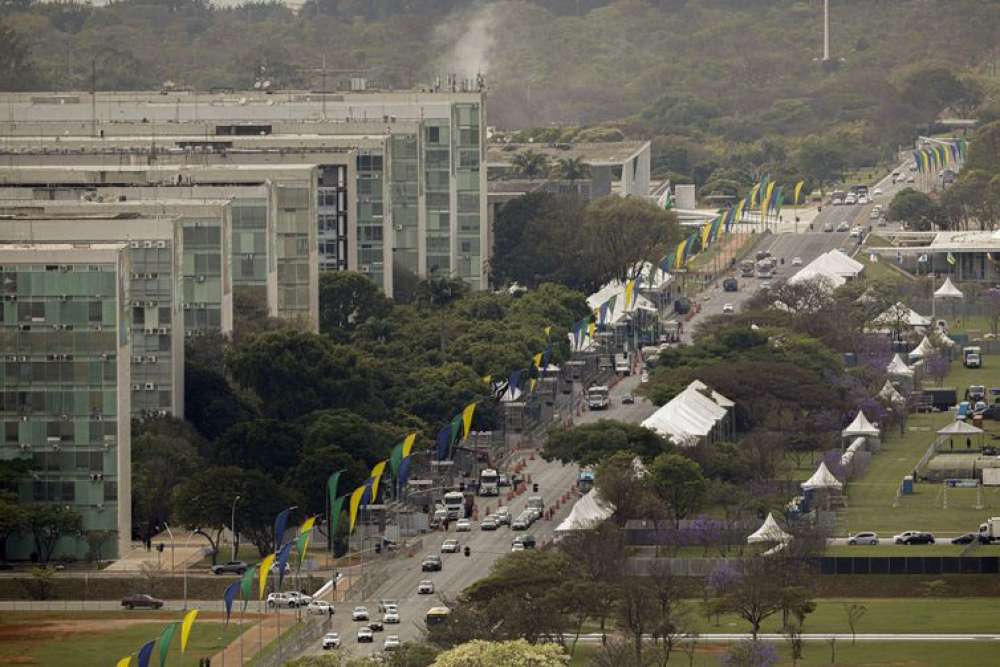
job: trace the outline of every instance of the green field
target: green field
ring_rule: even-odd
[[[23,664],[68,667],[88,667],[114,664],[128,654],[135,655],[144,643],[156,638],[168,622],[180,619],[180,614],[131,614],[90,612],[73,614],[52,612],[44,613],[5,614],[0,624],[0,664]],[[180,654],[179,631],[171,645],[168,664],[177,667],[196,667],[200,658],[211,657],[238,636],[239,626],[234,622],[228,626],[214,619],[210,622],[195,622],[185,656]],[[155,648],[152,664],[159,664],[159,647]]]
[[[860,642],[852,646],[849,641],[838,641],[836,645],[836,661],[831,661],[831,648],[827,642],[809,642],[804,645],[803,658],[797,664],[804,667],[823,665],[882,667],[954,667],[958,665],[979,666],[997,664],[996,648],[993,643],[981,642],[888,642],[868,643]],[[697,667],[718,667],[725,647],[706,643],[699,644],[692,666]],[[584,667],[589,664],[590,658],[599,649],[593,645],[579,646],[570,665],[574,667]],[[782,667],[788,667],[793,664],[786,642],[778,645]],[[672,654],[669,664],[689,665],[687,654],[678,651]]]

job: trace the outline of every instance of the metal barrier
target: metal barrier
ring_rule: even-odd
[[[823,557],[819,559],[819,570],[821,575],[915,575],[974,574],[1000,574],[1000,556],[948,556],[846,557]]]

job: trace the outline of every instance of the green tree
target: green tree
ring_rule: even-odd
[[[298,462],[303,434],[297,426],[286,422],[269,419],[258,420],[239,423],[229,429],[219,438],[211,449],[210,459],[215,465],[224,466],[234,465],[247,469],[256,469],[270,476],[276,480],[281,480],[287,471]]]
[[[215,439],[237,423],[252,419],[254,415],[253,407],[249,405],[235,392],[222,371],[186,361],[184,382],[185,404],[185,418],[206,438]]]
[[[907,223],[911,229],[918,231],[931,231],[945,226],[947,221],[941,207],[926,194],[910,188],[905,188],[897,193],[890,204],[886,216],[888,220]]]
[[[570,158],[559,158],[556,163],[557,169],[557,176],[563,179],[573,181],[581,180],[588,177],[590,173],[589,165],[581,160],[583,159],[576,157]]]
[[[601,498],[615,508],[614,518],[619,525],[623,525],[628,519],[641,517],[646,518],[651,514],[656,514],[653,510],[654,498],[650,489],[648,474],[642,471],[634,462],[636,457],[631,452],[619,451],[606,458],[595,470],[595,485]]]
[[[320,278],[320,330],[338,342],[346,341],[353,330],[373,318],[381,319],[387,316],[391,308],[390,302],[375,283],[360,273],[346,271],[322,272]]]
[[[77,535],[82,532],[82,516],[74,508],[57,504],[34,504],[28,506],[28,527],[32,533],[39,562],[46,563],[50,561],[59,540],[64,536]]]
[[[532,644],[524,640],[493,642],[475,640],[441,653],[432,664],[432,667],[468,667],[472,665],[502,665],[512,667],[565,667],[569,662],[569,657],[561,646],[554,644]]]
[[[0,90],[22,90],[31,88],[35,81],[35,64],[32,57],[30,48],[24,36],[0,19]]]
[[[7,553],[6,549],[9,538],[18,533],[24,532],[29,526],[29,513],[26,507],[18,504],[15,494],[5,491],[0,491],[0,563],[7,563]]]
[[[667,507],[676,525],[701,507],[707,491],[707,483],[698,464],[685,456],[667,453],[657,456],[652,463],[650,471],[654,491]]]
[[[132,451],[133,468],[132,473],[132,520],[135,531],[144,539],[152,537],[157,527],[172,520],[172,494],[177,485],[203,467],[204,462],[197,449],[197,441],[190,432],[190,428],[176,420],[157,420],[157,422],[147,422],[133,440]]]
[[[795,156],[795,164],[800,172],[814,181],[821,187],[838,182],[843,176],[847,163],[846,157],[840,144],[836,139],[826,138],[810,137],[801,142]]]
[[[549,430],[541,455],[548,460],[558,460],[564,463],[576,463],[587,466],[596,464],[615,452],[626,451],[648,461],[663,453],[670,451],[672,447],[663,437],[650,429],[631,423],[603,419],[596,422],[568,427],[561,427]]]
[[[586,208],[584,214],[585,262],[597,270],[596,281],[590,286],[595,289],[609,280],[616,278],[623,282],[635,276],[636,268],[639,263],[646,261],[658,264],[671,244],[680,240],[680,230],[676,215],[660,208],[651,202],[640,198],[612,196],[593,201]]]
[[[531,179],[538,177],[544,174],[548,163],[548,159],[544,154],[528,149],[515,154],[511,159],[511,164],[515,169],[519,175]]]

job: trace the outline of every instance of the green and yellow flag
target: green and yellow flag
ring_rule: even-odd
[[[800,197],[802,189],[804,186],[805,180],[797,182],[794,189],[793,201],[793,205],[798,205],[800,201]]]
[[[360,503],[367,487],[363,484],[353,491],[350,496],[349,505],[349,532],[353,533]]]
[[[708,249],[709,244],[709,240],[711,232],[712,227],[712,223],[706,223],[701,230],[701,246],[703,251]]]
[[[171,642],[180,624],[179,622],[172,622],[165,627],[158,640],[160,663],[160,667],[165,667]]]
[[[626,281],[624,296],[624,307],[627,311],[632,301],[635,281],[631,279]]]
[[[472,421],[476,406],[475,402],[468,404],[462,411],[463,429],[463,439],[467,438],[470,432]],[[538,354],[539,360],[536,365],[540,366],[541,361],[540,356],[542,355]]]
[[[751,190],[748,196],[750,207],[754,206],[757,202],[757,196],[760,189],[760,184],[755,184]]]
[[[373,502],[376,502],[378,489],[381,478],[383,475],[388,460],[383,460],[374,465],[370,476],[373,480],[371,497]]]
[[[551,336],[551,329],[552,329],[551,325],[544,327],[544,331],[547,337]]]
[[[271,568],[274,563],[276,554],[270,554],[262,560],[259,566],[259,576],[258,580],[259,586],[259,599],[263,601],[266,591],[267,581]]]
[[[543,356],[543,353],[540,352],[533,356],[533,364],[535,367],[540,369]]]
[[[131,655],[122,658],[116,663],[116,667],[130,667],[131,663]]]
[[[241,595],[244,602],[244,609],[251,598],[253,593],[253,582],[259,566],[255,565],[246,570],[241,580]],[[163,645],[162,637],[160,638],[161,650]]]
[[[534,392],[537,381],[535,378],[531,378],[529,382],[529,393],[533,393]]]
[[[196,608],[186,613],[181,624],[181,640],[180,638],[182,654],[186,653],[186,648],[190,635],[191,630],[199,612]]]
[[[686,241],[682,241],[676,246],[675,253],[674,268],[679,269],[683,268],[685,259],[684,252],[686,244]]]
[[[588,326],[588,333],[592,341],[594,339],[596,332],[597,325],[595,321],[592,320]]]

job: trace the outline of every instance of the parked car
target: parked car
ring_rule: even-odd
[[[379,612],[384,614],[387,610],[392,609],[398,608],[398,601],[394,599],[383,598],[379,600],[378,608]]]
[[[335,611],[334,605],[326,601],[320,600],[314,600],[307,605],[307,613],[318,615],[333,615]]]
[[[981,401],[985,401],[986,393],[986,389],[984,385],[970,385],[967,389],[965,395],[966,400],[973,402]]]
[[[420,595],[426,595],[433,594],[435,590],[433,581],[429,580],[423,580],[418,583],[417,593]]]
[[[826,232],[833,232],[834,230],[834,226],[832,222],[828,222],[824,224],[823,231]]]
[[[457,553],[460,549],[458,539],[446,539],[442,544],[440,549],[442,553]]]
[[[285,594],[294,602],[294,606],[299,607],[304,607],[309,605],[313,600],[312,596],[296,591],[290,591]]]
[[[248,565],[242,561],[228,561],[228,562],[211,566],[211,570],[213,574],[218,575],[229,573],[236,574],[242,576],[248,568]]]
[[[401,647],[401,643],[399,635],[388,635],[385,639],[383,643],[383,651],[393,651],[397,650]]]
[[[456,532],[467,532],[472,530],[471,521],[468,519],[460,519],[455,523],[455,528]]]
[[[327,650],[339,648],[341,645],[341,640],[338,632],[331,632],[324,635],[322,641],[322,646],[323,650]]]
[[[906,545],[929,544],[935,544],[935,539],[931,533],[921,532],[916,532],[903,539],[900,543]]]
[[[801,258],[802,257],[796,256],[792,258],[791,263],[792,266],[802,266],[803,262]]]
[[[514,542],[513,544],[512,542],[511,552],[515,552],[524,551],[525,549],[523,543],[519,542]]]
[[[531,549],[536,547],[536,541],[534,537],[530,535],[525,535],[523,536],[517,536],[512,542],[512,546],[519,544],[525,549]]]
[[[356,606],[352,611],[352,621],[369,621],[369,613],[367,607],[363,606]]]
[[[122,599],[121,606],[129,610],[139,608],[160,609],[165,605],[164,601],[146,594],[133,594]]]
[[[880,196],[884,193],[883,192],[881,188],[874,188],[872,192],[873,196]]]
[[[634,404],[635,400],[634,394],[624,394],[621,400],[622,405],[629,404]]]
[[[503,474],[499,474],[497,484],[498,487],[511,487],[511,482],[507,475]]]
[[[508,507],[500,507],[497,509],[496,516],[497,522],[501,525],[510,525],[512,518]]]
[[[300,606],[305,606],[309,602],[300,602],[300,594],[295,594],[286,592],[270,593],[266,599],[266,603],[269,608],[294,608]]]
[[[850,230],[850,225],[847,221],[843,221],[838,224],[837,228],[837,232],[846,232]]]
[[[857,197],[853,194],[848,194],[843,201],[847,205],[855,205],[857,202]]]
[[[726,314],[730,314],[734,313],[734,307],[732,303],[725,303],[722,308],[722,313]]]
[[[380,620],[374,620],[368,623],[368,628],[374,632],[382,632],[384,628],[383,622]]]
[[[442,562],[440,557],[435,555],[430,555],[423,560],[421,566],[423,571],[442,571]]]
[[[974,533],[967,533],[960,536],[951,539],[951,544],[955,544],[960,545],[970,544],[979,540],[978,534]]]
[[[518,531],[522,530],[526,530],[530,525],[530,521],[523,514],[514,519],[511,525],[512,530]]]
[[[895,544],[903,544],[906,539],[912,536],[920,533],[922,531],[905,531],[899,534],[893,536],[893,540]]]
[[[860,532],[848,538],[848,545],[879,545],[879,539],[877,533],[871,532]]]
[[[357,632],[357,643],[372,643],[374,640],[374,633],[371,628],[364,626],[359,628]]]

